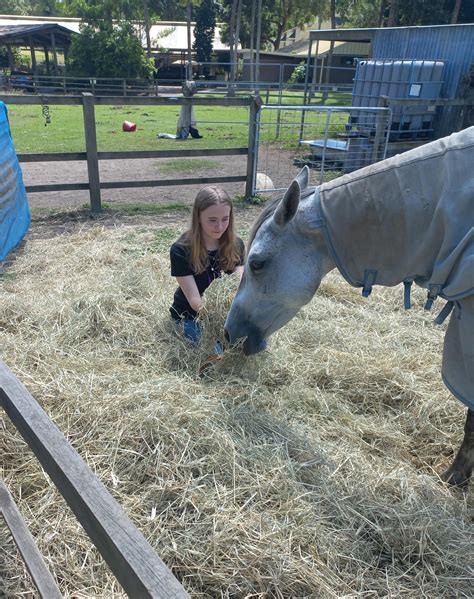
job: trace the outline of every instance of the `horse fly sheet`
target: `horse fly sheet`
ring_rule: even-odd
[[[390,286],[405,282],[405,306],[409,308],[409,287],[413,281],[428,290],[427,310],[438,295],[448,301],[436,321],[441,323],[453,309],[445,338],[443,358],[443,379],[450,391],[470,408],[474,410],[474,126],[462,131],[323,184],[316,199],[317,220],[321,223],[329,248],[340,272],[351,285],[363,288],[363,294],[368,297],[374,284]]]
[[[21,171],[11,136],[5,103],[0,102],[0,263],[8,254],[22,239],[28,230],[30,219],[29,209]]]

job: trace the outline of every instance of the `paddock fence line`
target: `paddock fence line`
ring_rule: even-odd
[[[4,363],[0,360],[0,404],[59,491],[129,597],[164,599],[189,599],[189,595],[130,519],[36,401]],[[45,599],[56,599],[62,596],[6,486],[0,480],[0,512],[10,530],[41,597]]]
[[[89,190],[91,211],[96,213],[102,211],[101,189],[107,189],[212,184],[235,182],[245,182],[245,194],[247,198],[252,195],[251,182],[256,178],[252,170],[254,166],[253,151],[249,151],[249,147],[253,147],[255,119],[261,103],[258,96],[235,98],[195,98],[173,97],[168,98],[148,97],[132,97],[94,96],[89,93],[84,93],[80,96],[0,96],[0,100],[7,104],[22,105],[82,105],[83,109],[85,144],[86,152],[17,154],[20,162],[39,162],[87,160],[88,181],[83,183],[61,183],[37,185],[28,185],[25,190],[29,193],[55,191]],[[244,107],[249,109],[249,126],[248,141],[253,146],[232,148],[189,149],[170,150],[122,151],[99,152],[97,142],[95,109],[96,105],[173,106],[187,105],[202,106]],[[127,181],[110,181],[104,182],[100,180],[99,160],[158,158],[174,158],[208,156],[228,156],[231,155],[247,155],[246,174],[238,175],[203,177],[182,177],[174,179],[158,179]]]
[[[54,75],[6,75],[0,76],[0,88],[4,87],[7,91],[16,91],[37,94],[56,94],[71,95],[85,92],[89,92],[95,95],[121,95],[125,96],[150,95],[158,95],[158,83],[154,80],[147,81],[142,79],[126,78],[86,77],[78,77]]]
[[[205,93],[225,94],[231,96],[241,93],[267,95],[267,104],[270,91],[276,92],[278,96],[277,103],[281,103],[286,91],[290,94],[299,93],[305,97],[317,93],[327,94],[336,91],[352,93],[354,76],[356,69],[355,63],[350,66],[328,66],[324,58],[311,61],[308,78],[305,77],[307,66],[307,57],[298,62],[282,63],[240,61],[236,64],[229,62],[201,62],[193,63],[193,78],[199,90]],[[181,88],[186,79],[186,59],[181,64],[163,65],[159,67],[153,78],[121,78],[88,76],[84,77],[70,76],[65,73],[61,75],[17,73],[9,75],[0,75],[0,87],[8,91],[38,94],[79,94],[87,91],[95,95],[118,95],[127,96],[168,94],[171,88]]]

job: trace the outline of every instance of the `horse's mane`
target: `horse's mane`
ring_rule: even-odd
[[[270,202],[272,203],[267,205],[254,222],[251,230],[249,235],[249,239],[247,245],[247,252],[249,250],[258,231],[264,222],[272,216],[281,200],[284,196],[284,193],[279,196]],[[313,194],[316,188],[315,186],[310,186],[312,187],[308,187],[301,192],[301,198],[299,199],[304,199],[308,197]]]

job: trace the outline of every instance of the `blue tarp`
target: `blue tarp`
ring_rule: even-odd
[[[30,221],[30,213],[22,175],[11,135],[8,119],[6,105],[0,101],[0,261],[4,260],[8,254],[24,237],[28,229]]]

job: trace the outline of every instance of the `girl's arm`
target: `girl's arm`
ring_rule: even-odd
[[[238,273],[239,279],[241,279],[244,271],[244,267],[243,265],[239,265],[237,266],[236,266],[233,272]]]
[[[176,277],[177,282],[184,294],[186,298],[192,309],[198,312],[204,306],[204,301],[199,292],[194,278],[191,274],[188,276],[180,277]]]

